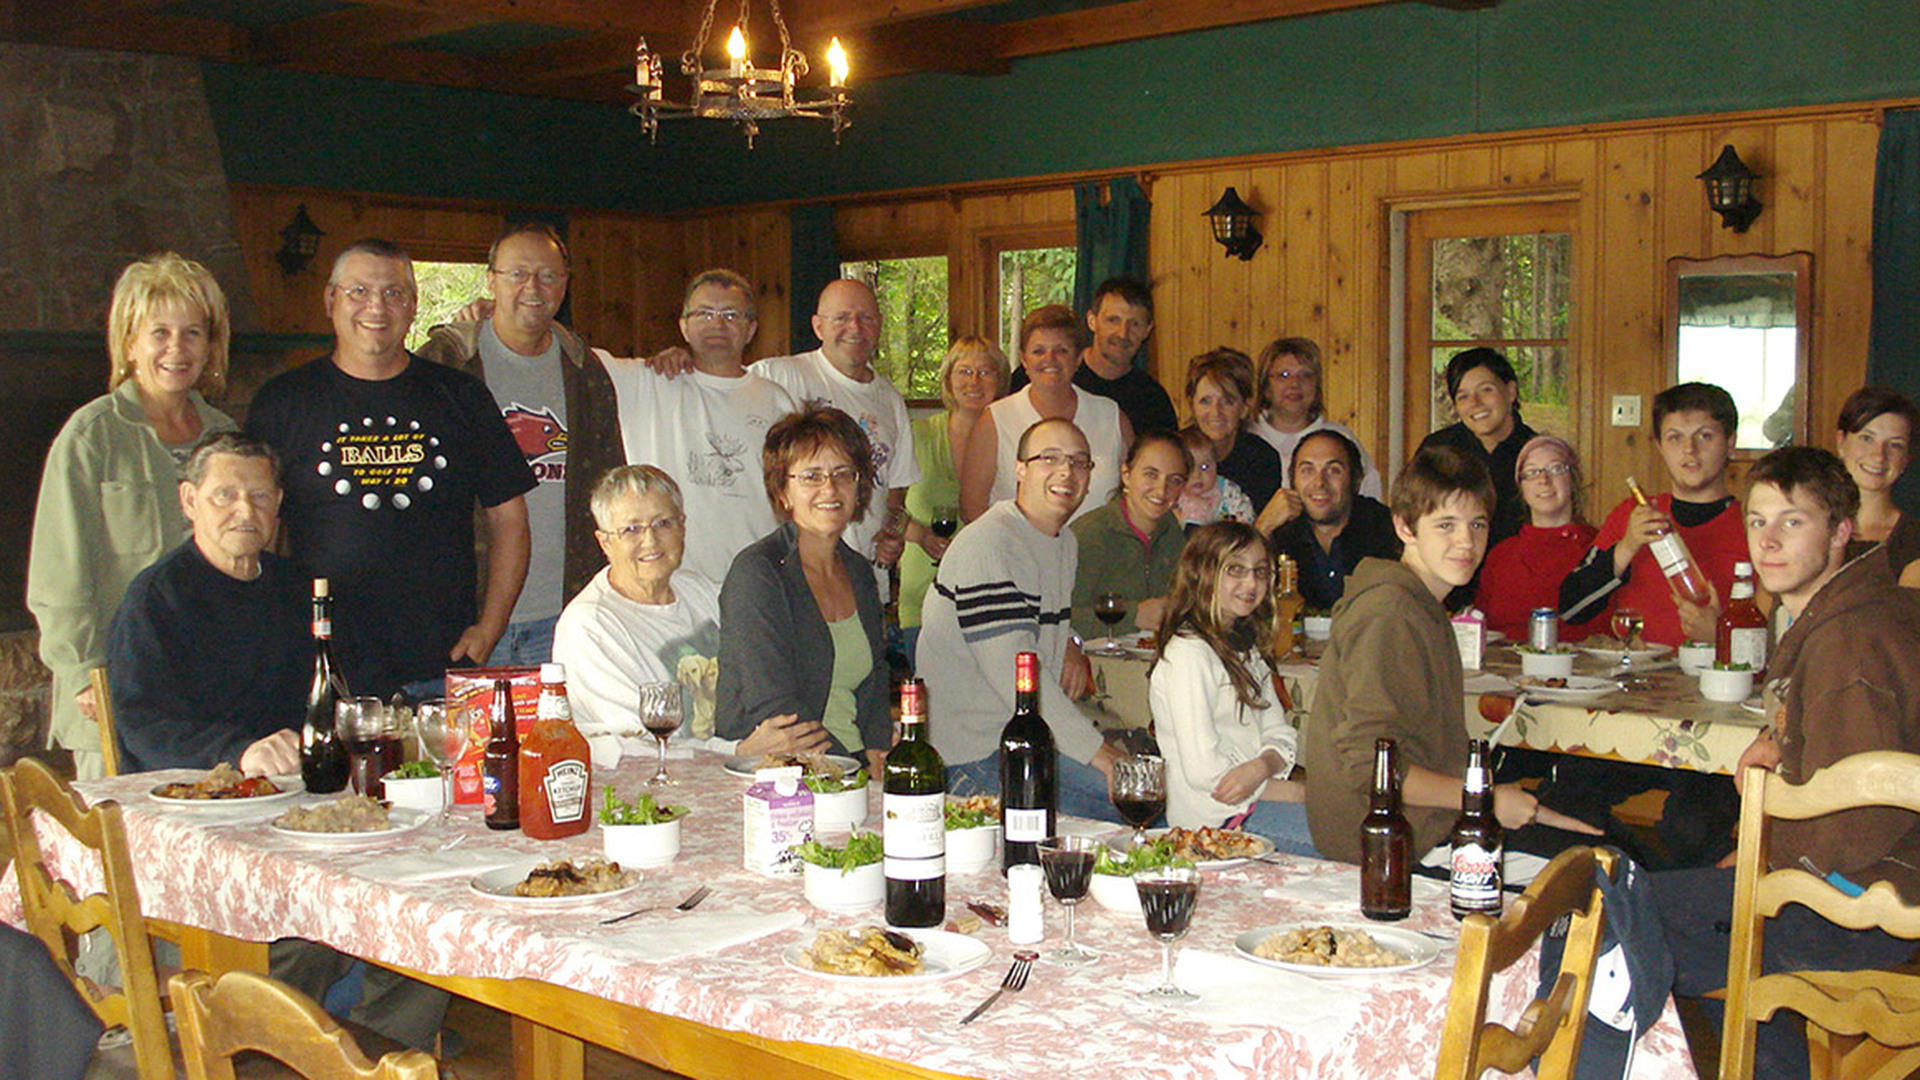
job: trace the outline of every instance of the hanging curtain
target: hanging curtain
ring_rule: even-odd
[[[1087,311],[1097,285],[1111,277],[1126,276],[1149,282],[1147,259],[1148,255],[1150,202],[1137,181],[1131,177],[1121,177],[1108,181],[1076,185],[1077,253],[1073,302],[1077,311]],[[1148,350],[1143,348],[1135,358],[1135,366],[1146,367]]]
[[[820,346],[819,338],[812,332],[811,321],[821,291],[841,274],[831,207],[823,205],[794,206],[790,211],[789,326],[789,351],[797,354]]]
[[[1920,402],[1920,109],[1887,112],[1878,151],[1873,224],[1873,299],[1868,375],[1869,383],[1891,387]],[[1909,468],[1895,489],[1895,499],[1905,513],[1920,513],[1920,469]],[[1826,418],[1815,418],[1814,430],[1821,431]]]

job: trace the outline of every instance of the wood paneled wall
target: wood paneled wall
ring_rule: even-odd
[[[748,361],[789,353],[789,276],[791,236],[788,212],[783,208],[759,208],[730,212],[699,215],[680,221],[679,272],[668,276],[646,268],[644,292],[650,294],[649,304],[658,314],[648,327],[662,344],[681,342],[677,320],[687,280],[706,269],[727,268],[742,274],[756,286],[759,326],[747,354]]]

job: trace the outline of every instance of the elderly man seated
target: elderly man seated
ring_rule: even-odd
[[[178,495],[193,536],[134,579],[108,632],[107,661],[122,771],[135,772],[163,768],[207,768],[224,761],[250,774],[298,772],[300,726],[312,647],[305,618],[303,579],[287,561],[265,550],[274,537],[281,498],[275,454],[265,443],[231,432],[202,439],[186,465]]]
[[[677,681],[691,694],[680,736],[725,753],[823,752],[830,741],[823,727],[790,714],[768,718],[739,743],[713,737],[713,697],[720,636],[718,590],[715,583],[681,564],[687,543],[687,521],[679,486],[665,471],[651,465],[627,465],[609,471],[595,486],[589,499],[598,541],[609,562],[564,609],[555,632],[554,658],[565,665],[574,720],[592,746],[596,764],[609,768],[624,754],[645,749],[637,711],[640,684]]]

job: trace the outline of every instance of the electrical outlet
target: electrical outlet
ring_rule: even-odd
[[[1638,427],[1641,423],[1642,398],[1638,395],[1614,395],[1611,400],[1611,425],[1617,427]]]

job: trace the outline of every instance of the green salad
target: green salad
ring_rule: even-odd
[[[662,824],[676,820],[690,812],[686,806],[657,805],[651,792],[642,792],[636,802],[628,802],[619,798],[610,787],[603,790],[603,805],[598,814],[601,823],[607,825],[645,825]]]
[[[815,794],[829,794],[862,789],[868,784],[869,777],[865,767],[860,767],[850,773],[830,774],[809,774],[804,776],[803,783]]]
[[[1095,861],[1094,873],[1117,876],[1129,876],[1138,871],[1172,866],[1181,867],[1193,867],[1193,862],[1175,855],[1171,841],[1160,839],[1122,852],[1110,848],[1102,848]]]
[[[437,767],[431,762],[424,759],[420,759],[404,763],[388,775],[400,779],[417,779],[438,778],[440,773]]]
[[[977,828],[999,824],[999,800],[993,796],[970,796],[965,798],[948,800],[945,805],[944,828],[949,831]]]
[[[794,849],[804,862],[825,868],[840,869],[843,874],[855,868],[880,862],[883,854],[883,843],[880,835],[872,832],[853,832],[843,847],[828,847],[815,840],[808,840]]]

